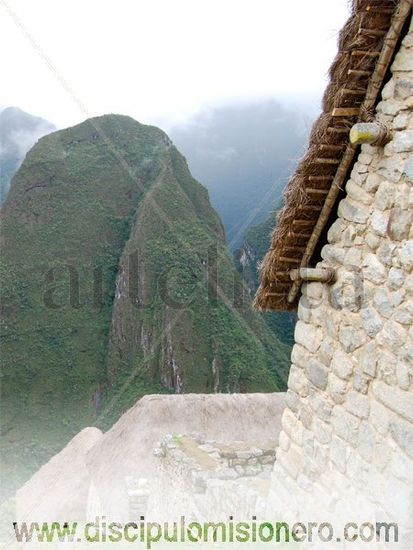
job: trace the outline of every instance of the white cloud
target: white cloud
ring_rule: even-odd
[[[347,17],[347,0],[296,0],[292,2],[277,0],[117,0],[36,0],[5,0],[18,19],[91,115],[113,112],[128,114],[141,121],[166,126],[184,120],[204,107],[218,103],[262,97],[295,97],[321,94],[326,83],[325,74],[335,53],[337,33]],[[67,92],[21,30],[3,8],[0,26],[0,45],[3,55],[1,105],[15,105],[62,126],[73,124],[85,118],[75,101]]]

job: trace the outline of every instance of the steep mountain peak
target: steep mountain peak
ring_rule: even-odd
[[[2,214],[2,246],[3,369],[1,411],[4,434],[5,465],[11,485],[29,474],[84,426],[95,424],[106,429],[139,397],[148,393],[277,391],[284,388],[289,349],[275,339],[259,315],[251,310],[248,295],[226,249],[221,221],[211,206],[206,189],[192,178],[185,160],[163,131],[121,115],[105,115],[43,137],[29,152],[13,180]],[[25,464],[16,468],[12,457],[23,433],[27,449]]]

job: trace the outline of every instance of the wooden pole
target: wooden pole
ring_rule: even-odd
[[[384,40],[382,50],[376,64],[373,74],[370,79],[365,98],[362,105],[361,112],[370,111],[374,109],[383,81],[391,62],[400,34],[413,5],[413,0],[401,0],[393,17],[388,31]],[[307,244],[306,251],[303,256],[300,265],[302,267],[307,267],[309,263],[338,196],[355,156],[356,152],[355,148],[350,144],[348,144],[336,173],[329,192],[311,236]],[[289,303],[294,302],[298,294],[301,284],[301,280],[295,280],[291,288],[287,299]]]

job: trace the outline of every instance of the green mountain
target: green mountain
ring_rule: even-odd
[[[258,272],[259,266],[270,247],[270,237],[275,225],[276,213],[272,212],[265,220],[249,229],[246,234],[242,245],[234,254],[236,266],[248,286],[251,295],[255,295],[259,285]],[[288,345],[291,348],[294,343],[294,329],[296,318],[294,312],[264,312],[262,317],[276,338]]]
[[[46,120],[29,114],[16,107],[8,107],[0,111],[0,204],[4,202],[10,186],[11,179],[18,168],[27,152],[39,138],[55,130],[54,126]]]
[[[3,490],[10,492],[87,424],[107,428],[143,394],[157,392],[271,391],[284,390],[289,362],[288,347],[276,339],[260,316],[251,310],[249,294],[226,249],[222,224],[209,202],[207,191],[191,176],[185,160],[162,130],[141,124],[126,116],[106,115],[44,137],[30,150],[12,182],[10,191],[2,210],[1,248],[2,306],[2,380],[1,419],[3,476],[7,481]]]

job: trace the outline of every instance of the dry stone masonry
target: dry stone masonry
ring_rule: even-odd
[[[190,513],[198,521],[227,520],[231,515],[241,519],[250,519],[255,514],[264,513],[270,484],[270,480],[276,454],[276,442],[272,440],[265,443],[238,441],[225,444],[212,440],[206,440],[196,433],[192,434],[166,435],[153,452],[160,462],[158,478],[159,490],[155,489],[149,498],[147,513],[149,517],[176,518],[179,512],[183,515]]]
[[[337,273],[336,282],[330,286],[315,282],[304,284],[299,307],[286,407],[283,417],[268,513],[285,509],[285,503],[290,503],[291,513],[300,516],[319,510],[321,520],[329,521],[329,516],[347,521],[356,521],[355,517],[366,520],[385,518],[397,522],[404,541],[399,548],[413,548],[413,543],[407,543],[413,511],[413,33],[410,28],[392,65],[392,76],[384,88],[376,117],[391,128],[391,140],[383,147],[363,145],[346,186],[346,196],[339,205],[337,219],[330,228],[318,267],[333,267]]]

